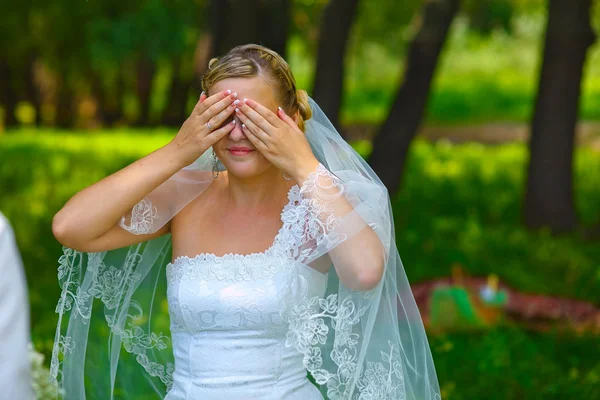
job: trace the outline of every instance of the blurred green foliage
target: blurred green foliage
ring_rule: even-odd
[[[521,228],[519,223],[526,153],[525,145],[514,144],[491,147],[475,144],[454,145],[443,141],[433,144],[417,140],[411,153],[403,190],[393,201],[398,245],[410,282],[450,275],[452,263],[460,263],[470,275],[497,274],[501,280],[522,291],[572,297],[597,303],[600,284],[600,249],[597,243],[587,242],[577,234],[554,238],[545,232],[532,233]],[[56,270],[61,247],[51,235],[51,218],[71,195],[90,184],[119,169],[168,142],[175,131],[159,130],[116,130],[93,133],[22,130],[1,137],[0,149],[0,209],[13,223],[26,268],[31,300],[33,336],[37,348],[48,355],[51,349],[56,321],[54,310],[59,293]],[[600,365],[594,352],[598,347],[598,339],[551,333],[541,334],[528,333],[517,327],[504,327],[490,332],[433,337],[431,342],[440,381],[447,398],[455,399],[588,398],[599,387]],[[588,224],[600,220],[600,155],[587,148],[577,149],[575,174],[577,208],[583,223]],[[369,150],[368,144],[356,142],[355,147],[365,156]]]
[[[463,15],[455,20],[438,67],[430,98],[426,123],[449,125],[502,121],[528,122],[533,111],[542,52],[544,27],[544,14],[516,15],[512,20],[512,33],[496,30],[489,34],[480,34],[470,28],[468,16]],[[386,117],[404,72],[405,56],[404,51],[391,52],[384,46],[355,36],[355,45],[350,49],[347,60],[347,75],[345,81],[345,95],[342,110],[343,123],[381,123]],[[582,83],[581,118],[585,120],[600,120],[600,42],[590,49]],[[305,60],[311,56],[299,50],[296,43],[292,42],[292,58],[290,63],[300,82],[305,84],[312,79],[308,70],[311,64]]]
[[[150,60],[157,70],[152,84],[151,123],[157,123],[168,101],[169,86],[175,73],[188,85],[193,86],[194,63],[200,49],[196,47],[208,31],[209,15],[209,0],[198,0],[74,1],[57,0],[52,2],[33,0],[27,3],[5,2],[0,5],[3,23],[0,27],[0,43],[5,51],[2,56],[18,69],[25,69],[33,56],[45,67],[43,89],[50,98],[57,83],[63,82],[80,98],[93,95],[99,86],[112,101],[122,95],[126,124],[134,121],[139,109],[135,87],[137,75],[136,64],[141,60]],[[545,23],[545,0],[463,0],[461,15],[455,20],[438,69],[431,96],[427,122],[437,124],[476,123],[490,121],[529,121],[536,92]],[[345,88],[341,120],[346,124],[357,123],[379,124],[385,118],[403,75],[407,45],[417,30],[422,0],[361,1],[352,30],[346,60]],[[291,12],[291,35],[288,45],[288,59],[300,86],[311,91],[315,65],[319,20],[328,0],[294,0]],[[587,120],[600,120],[600,44],[596,44],[590,51],[583,83],[581,117]],[[31,113],[26,111],[27,103],[23,102],[18,114],[22,122],[33,121]],[[51,122],[56,109],[46,106],[42,111],[44,122]],[[600,4],[593,11],[595,29],[600,29]],[[199,90],[193,87],[189,94],[190,111]],[[17,87],[25,85],[20,79],[13,79]]]

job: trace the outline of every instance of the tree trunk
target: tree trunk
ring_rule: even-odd
[[[55,124],[58,128],[67,129],[72,128],[78,115],[78,110],[74,101],[74,93],[67,80],[65,72],[57,78],[56,107]]]
[[[259,0],[213,0],[211,4],[211,29],[214,39],[212,52],[213,56],[221,56],[237,45],[260,42],[259,33],[258,20],[259,12]]]
[[[285,58],[286,46],[289,33],[290,14],[291,8],[290,0],[212,0],[210,12],[210,24],[213,40],[213,48],[211,52],[214,56],[221,56],[237,45],[252,43],[261,44],[277,52]]]
[[[176,127],[182,124],[186,117],[186,107],[188,96],[188,90],[189,84],[184,81],[181,76],[182,58],[180,57],[176,57],[173,62],[171,84],[167,100],[167,104],[162,117],[162,124],[164,125]]]
[[[13,81],[14,77],[13,70],[10,65],[6,60],[0,60],[0,105],[3,109],[4,113],[4,120],[3,124],[5,128],[10,128],[15,127],[18,123],[15,115],[15,111],[18,100],[18,97],[13,85]]]
[[[153,80],[156,72],[156,64],[143,56],[141,56],[136,65],[137,80],[136,83],[136,92],[139,104],[139,113],[135,125],[140,126],[147,126],[150,122],[150,104]]]
[[[351,28],[358,6],[358,0],[330,0],[323,13],[320,26],[316,70],[312,95],[336,128],[339,128],[339,115],[343,93],[344,65],[346,50]]]
[[[544,52],[538,91],[532,123],[530,143],[530,158],[524,205],[524,221],[527,227],[534,228],[548,227],[556,233],[572,230],[577,222],[574,204],[572,175],[574,142],[581,89],[583,70],[588,49],[595,42],[595,35],[591,26],[590,17],[591,0],[550,0],[548,4],[548,23],[546,31]]]
[[[90,68],[88,72],[90,79],[92,94],[94,98],[97,105],[97,109],[96,118],[102,126],[108,125],[106,118],[106,114],[105,110],[107,101],[106,96],[106,91],[101,77],[99,73]]]
[[[35,122],[36,126],[40,126],[42,121],[41,114],[41,107],[42,103],[41,94],[36,79],[36,75],[35,71],[37,59],[36,54],[31,54],[27,59],[27,61],[23,70],[23,80],[25,92],[25,100],[31,104],[35,111]]]
[[[291,0],[262,0],[258,26],[259,26],[259,38],[261,44],[275,51],[283,57],[286,58],[286,47],[289,34]]]
[[[459,9],[460,0],[426,0],[419,22],[421,26],[417,34],[409,46],[405,75],[389,114],[373,141],[373,149],[369,162],[388,189],[389,193],[393,196],[399,189],[410,145],[413,139],[418,132],[424,116],[435,71],[452,22]]]
[[[213,57],[216,46],[214,44],[215,40],[213,31],[208,31],[201,36],[197,42],[194,54],[192,87],[197,90],[197,97],[199,98],[201,91],[201,80],[207,69],[209,61]]]
[[[117,73],[114,84],[114,87],[105,87],[99,79],[101,78],[92,75],[93,83],[92,87],[97,96],[100,118],[103,124],[107,126],[114,126],[117,122],[123,118],[124,111],[123,108],[123,99],[125,92],[125,81],[122,73]],[[98,78],[97,82],[93,82]]]

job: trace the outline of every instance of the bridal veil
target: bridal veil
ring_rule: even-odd
[[[306,223],[286,271],[289,281],[288,290],[283,294],[281,316],[288,326],[285,345],[294,348],[304,356],[304,364],[326,399],[395,400],[435,400],[441,398],[433,361],[422,321],[397,250],[390,199],[385,187],[370,167],[341,137],[317,104],[311,98],[312,117],[305,124],[305,134],[317,159],[334,178],[311,185],[301,186],[307,197],[297,209]],[[165,269],[171,258],[171,235],[164,236],[128,247],[100,253],[84,253],[65,247],[59,260],[58,277],[62,292],[56,308],[58,322],[51,362],[51,379],[58,381],[65,399],[134,399],[163,398],[172,385],[173,357],[170,340]],[[139,202],[121,221],[121,226],[134,234],[155,232],[208,187],[213,180],[208,150],[192,164],[180,171]],[[385,266],[383,276],[375,287],[365,290],[347,287],[338,276],[338,271],[344,271],[344,258],[334,253],[345,243],[361,246],[360,241],[353,240],[364,229],[372,229],[377,235]],[[295,272],[300,264],[307,266],[324,258],[333,264],[329,271],[326,291],[324,297],[309,297],[304,276]],[[339,216],[327,206],[341,195],[354,209]],[[332,187],[337,195],[331,196]]]

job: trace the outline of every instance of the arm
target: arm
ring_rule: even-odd
[[[123,229],[119,225],[122,217],[147,195],[184,166],[175,146],[167,145],[156,151],[75,194],[54,217],[52,227],[53,233],[59,242],[66,246],[82,251],[99,251],[122,247],[156,237],[169,232],[169,225],[150,235],[135,235]]]
[[[348,287],[354,290],[369,290],[376,286],[382,278],[385,262],[385,249],[379,237],[375,232],[376,227],[364,221],[346,197],[347,188],[340,179],[315,160],[297,171],[293,178],[301,188],[301,193],[310,206],[312,217],[318,221],[318,228],[325,239],[334,242],[341,239],[340,244],[335,244],[327,254],[331,260],[341,281]],[[350,229],[351,225],[359,232],[354,232],[346,239],[337,235],[344,236],[344,229]],[[337,223],[343,223],[344,227],[339,227]]]
[[[275,113],[253,100],[245,99],[236,111],[238,116],[243,123],[242,128],[247,137],[252,143],[269,161],[292,177],[301,188],[301,192],[305,198],[308,213],[307,230],[311,240],[316,242],[317,248],[305,248],[300,252],[314,268],[314,263],[323,264],[324,255],[328,255],[332,262],[340,279],[347,287],[359,290],[368,290],[376,286],[381,280],[384,270],[386,249],[382,241],[373,230],[376,226],[372,222],[374,211],[367,202],[361,201],[352,190],[353,182],[347,186],[349,193],[345,193],[345,184],[337,177],[320,165],[312,151],[304,133],[298,128],[299,110],[292,119],[280,106]],[[378,196],[382,190],[358,175],[356,184],[363,186],[359,190],[363,196]],[[313,260],[316,255],[322,255],[322,260]],[[347,201],[352,198],[355,204]],[[336,226],[339,221],[341,226]]]
[[[207,98],[205,94],[202,94],[192,113],[184,123],[175,138],[167,145],[81,191],[71,198],[53,219],[53,232],[58,241],[68,247],[87,252],[109,250],[149,240],[169,232],[170,228],[168,223],[158,230],[142,229],[126,214],[130,212],[149,211],[138,209],[144,205],[143,199],[185,166],[190,164],[210,147],[233,129],[234,123],[229,123],[221,126],[233,112],[236,94],[229,91],[223,91]],[[212,130],[206,123],[219,129]],[[170,206],[163,204],[162,208]]]

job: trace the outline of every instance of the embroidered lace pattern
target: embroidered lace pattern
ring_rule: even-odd
[[[280,313],[283,322],[288,324],[285,345],[294,348],[303,355],[303,363],[319,385],[326,385],[328,397],[332,400],[346,400],[351,392],[354,400],[397,400],[406,398],[403,376],[403,366],[398,345],[390,342],[386,351],[380,351],[380,360],[365,360],[359,353],[363,339],[360,334],[360,321],[369,315],[374,299],[382,293],[380,285],[370,291],[330,294],[324,297],[307,295],[310,283],[305,275],[294,273],[293,265],[313,260],[316,252],[331,249],[347,238],[335,230],[342,218],[334,213],[332,204],[346,193],[346,188],[340,179],[319,164],[302,185],[292,187],[288,193],[288,203],[280,213],[283,224],[270,248],[263,252],[244,255],[231,253],[221,256],[205,253],[192,257],[182,256],[167,265],[166,275],[170,286],[182,279],[200,279],[235,283],[269,278],[283,271],[288,273],[289,286],[304,289],[294,294],[286,292],[284,309]],[[113,333],[121,336],[125,350],[136,355],[137,360],[151,376],[158,377],[169,389],[173,383],[173,363],[163,365],[149,360],[152,352],[166,349],[170,339],[161,333],[145,332],[140,323],[144,312],[138,303],[128,300],[127,292],[141,281],[135,269],[141,258],[139,250],[131,252],[122,268],[105,265],[98,253],[88,253],[87,270],[93,274],[91,280],[82,286],[79,267],[86,255],[64,247],[64,254],[59,261],[58,275],[62,291],[56,310],[61,320],[66,311],[76,312],[85,322],[89,320],[93,298],[100,299],[105,306],[106,320]],[[151,232],[153,220],[157,218],[157,210],[148,199],[144,199],[133,208],[128,222],[124,216],[120,226],[133,233],[138,234]],[[51,361],[51,376],[57,379],[60,374],[59,354],[68,354],[76,345],[71,337],[57,333]],[[128,308],[126,322],[118,318],[118,310]],[[212,322],[215,316],[204,316]]]
[[[66,312],[76,313],[82,320],[84,324],[88,324],[91,316],[91,304],[94,298],[100,299],[104,305],[105,318],[111,331],[122,338],[124,350],[136,355],[136,360],[151,376],[158,377],[169,389],[173,381],[172,375],[174,368],[172,362],[164,365],[151,361],[147,355],[153,351],[166,349],[170,339],[161,333],[151,332],[147,335],[140,325],[143,320],[143,309],[136,301],[127,301],[127,294],[130,288],[139,285],[140,277],[135,270],[141,259],[140,246],[134,246],[128,255],[122,269],[107,265],[103,262],[101,253],[82,253],[63,246],[63,256],[59,258],[58,277],[62,291],[56,309],[59,316],[59,327]],[[51,360],[50,377],[53,381],[62,384],[60,355],[70,353],[78,345],[85,347],[85,343],[76,343],[71,336],[63,335],[57,332]],[[80,283],[81,267],[87,255],[87,272],[92,279]],[[126,306],[128,311],[126,321],[121,322],[119,317]]]
[[[285,345],[292,346],[304,356],[304,365],[319,385],[326,385],[328,398],[332,400],[344,400],[349,398],[349,393],[354,392],[352,398],[358,400],[401,400],[405,398],[402,367],[398,347],[390,342],[388,351],[381,351],[381,360],[359,360],[358,350],[361,339],[357,324],[369,312],[372,301],[378,292],[378,287],[369,291],[352,293],[343,298],[338,297],[339,293],[330,294],[324,298],[319,296],[294,298],[289,304],[289,325]],[[299,192],[306,196],[294,210],[296,224],[291,226],[304,227],[295,244],[297,260],[310,259],[313,251],[322,246],[326,246],[320,252],[330,249],[345,240],[345,236],[334,231],[342,218],[333,214],[331,204],[345,194],[345,188],[341,180],[327,170],[323,165],[319,164],[316,171],[310,174]],[[304,276],[296,275],[294,278],[298,287],[307,288],[310,284]],[[323,354],[326,342],[333,343],[333,349],[327,354]],[[355,383],[351,379],[359,369],[358,379]],[[324,357],[328,358],[327,368],[323,367],[325,363]],[[371,222],[370,227],[375,230],[376,225]]]
[[[152,233],[153,231],[153,224],[154,220],[158,219],[158,213],[157,208],[153,205],[151,200],[146,197],[139,202],[132,208],[131,212],[121,218],[119,225],[124,229],[136,235]]]

